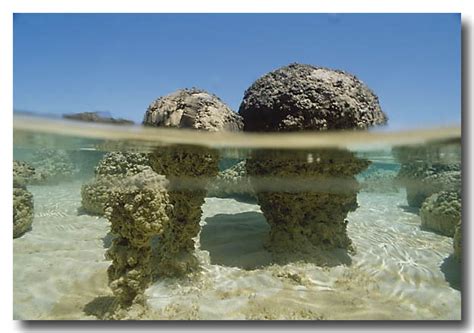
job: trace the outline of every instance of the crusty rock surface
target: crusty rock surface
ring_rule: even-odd
[[[27,190],[26,185],[30,183],[36,176],[35,169],[26,162],[13,160],[13,239],[21,236],[26,232],[30,230],[33,222],[34,214],[34,208],[33,195]]]
[[[104,215],[105,205],[108,200],[110,193],[120,180],[123,176],[105,176],[97,177],[92,181],[81,186],[81,207],[83,211],[89,214],[102,216]]]
[[[401,146],[392,148],[392,153],[401,165],[399,172],[395,180],[397,184],[406,188],[408,205],[415,208],[420,208],[426,198],[435,193],[444,190],[453,191],[461,189],[461,164],[451,162],[460,159],[459,144],[433,144],[431,145]]]
[[[124,176],[111,193],[107,202],[105,211],[107,217],[111,223],[111,231],[116,237],[113,241],[112,245],[107,252],[107,258],[113,261],[108,270],[109,284],[118,301],[119,309],[115,316],[120,317],[120,309],[127,309],[136,303],[145,306],[143,293],[151,281],[153,272],[151,239],[155,236],[161,234],[169,222],[169,217],[172,213],[172,206],[170,205],[166,187],[168,183],[164,176],[158,175],[148,167],[136,175]]]
[[[256,80],[246,92],[238,112],[244,119],[244,131],[291,131],[314,130],[354,129],[366,129],[372,125],[386,124],[387,118],[380,108],[377,96],[363,83],[354,76],[346,72],[308,65],[300,64],[291,64],[271,72]]]
[[[273,151],[255,150],[247,161],[246,167],[257,196],[260,207],[271,227],[269,238],[265,246],[276,255],[280,253],[304,251],[316,247],[327,249],[334,248],[354,249],[346,231],[346,219],[347,213],[357,208],[357,194],[359,187],[354,175],[367,168],[370,162],[357,158],[353,153],[343,150],[321,149],[310,151]]]
[[[13,239],[22,236],[26,232],[31,229],[32,224],[34,215],[34,210],[33,195],[24,187],[14,187],[13,190]]]
[[[397,192],[400,190],[395,183],[395,179],[398,173],[397,171],[392,170],[388,170],[378,169],[359,177],[361,191],[368,192],[380,192],[382,193]]]
[[[369,166],[367,160],[359,159],[349,151],[333,149],[318,149],[310,151],[282,151],[254,150],[247,161],[246,168],[257,196],[261,208],[271,228],[270,237],[267,247],[274,253],[293,251],[298,251],[306,245],[315,247],[352,249],[351,242],[346,233],[346,214],[357,207],[358,184],[355,175]],[[244,131],[273,132],[336,130],[349,129],[366,129],[372,126],[386,123],[387,118],[381,109],[376,95],[363,83],[354,76],[345,72],[326,68],[300,64],[291,64],[271,72],[256,80],[245,93],[238,112],[244,118]],[[261,186],[261,177],[279,179],[294,179],[294,185],[287,184],[273,190]],[[317,186],[299,191],[298,187],[313,183]],[[271,185],[272,181],[265,180],[264,183]],[[288,187],[292,187],[297,191],[289,191]],[[339,185],[327,187],[334,182]],[[327,188],[320,188],[325,183]],[[334,188],[340,189],[334,193]]]
[[[96,215],[103,215],[105,206],[111,191],[123,177],[138,174],[149,166],[149,160],[146,154],[141,153],[117,152],[111,152],[106,154],[95,168],[95,179],[88,183],[84,184],[81,188],[81,198],[82,208],[85,212]]]
[[[435,193],[443,190],[452,191],[460,190],[461,186],[461,173],[459,165],[434,165],[425,163],[421,164],[410,164],[403,164],[396,178],[396,182],[406,187],[407,195],[407,204],[412,207],[420,208],[426,198]]]
[[[459,262],[461,262],[462,258],[462,224],[460,219],[456,226],[454,236],[453,242],[454,254],[455,259]]]
[[[199,263],[194,255],[195,243],[193,239],[198,235],[200,228],[199,224],[202,214],[201,207],[206,196],[206,188],[210,178],[216,177],[218,170],[218,156],[216,151],[208,148],[181,145],[177,146],[160,147],[150,154],[150,165],[155,172],[166,176],[169,181],[169,200],[173,207],[173,212],[171,222],[163,234],[158,246],[159,259],[158,272],[161,276],[177,276],[185,274],[197,268]]]
[[[13,177],[14,187],[18,187],[25,186],[36,181],[37,175],[34,167],[24,161],[13,160]]]
[[[142,153],[124,152],[109,152],[104,156],[95,169],[95,173],[97,177],[105,176],[122,175],[129,173],[133,175],[138,173],[142,171],[144,166],[149,166],[149,160],[147,154]]]
[[[230,197],[250,201],[256,200],[255,194],[246,171],[246,161],[244,160],[218,173],[216,178],[209,184],[207,196],[211,197],[228,198]]]
[[[63,150],[48,149],[44,148],[38,150],[34,153],[30,162],[35,169],[37,176],[32,183],[37,184],[55,184],[64,181],[72,180],[78,171],[72,162],[67,152]]]
[[[420,210],[421,224],[423,228],[435,231],[446,236],[454,237],[455,228],[461,217],[461,197],[460,192],[454,191],[442,191],[432,195],[425,200]]]
[[[150,161],[152,169],[159,174],[165,175],[170,182],[169,193],[173,211],[172,221],[159,243],[159,274],[171,276],[183,274],[197,268],[197,260],[194,256],[194,239],[198,234],[200,229],[199,224],[202,213],[201,207],[204,201],[209,180],[218,174],[218,154],[215,150],[203,147],[181,145],[160,147],[150,154]],[[241,117],[235,113],[216,96],[202,90],[193,88],[179,90],[156,100],[149,106],[144,116],[143,125],[148,126],[192,129],[212,132],[221,131],[238,131],[242,129],[243,125]]]
[[[160,98],[151,103],[146,112],[144,117],[143,124],[147,126],[185,128],[201,130],[214,132],[223,130],[228,131],[237,131],[241,130],[243,126],[241,117],[233,111],[216,96],[200,89],[193,88],[191,89],[182,89]]]

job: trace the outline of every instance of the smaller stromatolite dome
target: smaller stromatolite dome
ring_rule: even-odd
[[[371,126],[387,123],[387,117],[381,110],[377,96],[362,82],[354,76],[343,71],[294,63],[278,69],[267,74],[256,80],[246,92],[238,112],[244,118],[244,130],[265,132],[274,131],[329,130],[346,129],[366,129]]]
[[[446,236],[450,237],[454,236],[456,226],[461,218],[461,212],[462,206],[461,199],[461,195],[459,191],[442,191],[432,195],[425,200],[422,205],[420,210],[421,226],[426,229],[431,230]]]
[[[213,132],[220,131],[239,131],[244,127],[240,116],[232,110],[216,96],[200,89],[193,88],[191,89],[181,89],[160,98],[151,103],[146,112],[144,117],[143,124],[147,126],[184,128],[201,130]]]

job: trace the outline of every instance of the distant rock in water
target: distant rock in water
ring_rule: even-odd
[[[109,124],[126,125],[133,125],[134,123],[133,121],[121,118],[114,118],[106,113],[100,112],[82,112],[80,113],[68,114],[64,114],[63,117],[65,119],[82,121],[87,122],[105,123]]]
[[[446,236],[453,237],[455,233],[456,226],[461,218],[461,196],[459,191],[442,191],[432,195],[425,200],[422,205],[420,210],[421,222],[422,227],[426,229],[431,230]]]
[[[21,236],[26,232],[31,229],[34,215],[34,208],[33,195],[27,190],[26,186],[35,175],[35,171],[33,167],[24,162],[18,161],[13,161],[13,239]]]
[[[178,90],[170,94],[159,98],[150,104],[144,116],[143,124],[146,126],[163,127],[188,128],[213,132],[220,131],[240,131],[243,127],[243,123],[241,118],[238,114],[234,112],[223,102],[217,96],[200,89],[193,88]]]
[[[361,191],[368,192],[379,192],[384,193],[397,192],[399,190],[394,181],[398,171],[392,170],[377,169],[373,168],[373,171],[366,173],[365,175],[359,176],[359,179]]]
[[[441,191],[458,191],[461,187],[461,165],[459,162],[461,152],[459,150],[460,142],[453,145],[444,143],[427,145],[405,146],[394,147],[391,152],[401,165],[399,172],[395,180],[396,184],[406,188],[407,196],[407,202],[410,207],[420,208],[425,200],[434,193]]]
[[[255,194],[247,174],[245,165],[247,161],[243,160],[227,169],[219,172],[215,180],[210,183],[208,189],[208,197],[230,198],[234,198],[250,202],[256,201]]]
[[[342,71],[301,64],[291,64],[269,73],[256,80],[245,93],[238,112],[244,119],[244,131],[292,131],[315,130],[353,129],[366,129],[372,126],[387,123],[387,117],[380,108],[378,97],[362,82],[352,75]]]
[[[72,161],[67,151],[55,149],[44,148],[40,148],[33,153],[29,161],[35,170],[35,177],[31,178],[30,183],[33,184],[57,184],[61,182],[73,180],[77,174],[78,170]]]

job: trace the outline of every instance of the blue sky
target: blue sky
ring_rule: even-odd
[[[389,128],[417,127],[459,124],[461,119],[461,23],[459,14],[150,14],[14,14],[14,108],[54,114],[99,110],[140,122],[147,107],[154,99],[180,88],[196,86],[213,92],[237,112],[244,92],[254,80],[269,71],[293,62],[298,62],[345,70],[354,74],[371,87],[379,97],[382,107],[389,117]]]

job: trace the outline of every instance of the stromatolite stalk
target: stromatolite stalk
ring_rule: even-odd
[[[246,164],[247,172],[255,189],[260,206],[271,227],[270,237],[266,247],[278,254],[294,251],[304,251],[308,247],[337,248],[352,249],[351,243],[346,231],[346,214],[357,207],[357,198],[358,184],[354,176],[365,169],[369,163],[356,157],[353,153],[342,149],[315,149],[310,151],[258,150],[252,152]],[[377,96],[364,84],[354,76],[344,72],[309,65],[291,64],[262,76],[245,92],[239,111],[244,120],[244,130],[254,132],[271,132],[310,131],[349,129],[366,129],[371,126],[385,123],[387,119],[379,105]],[[269,191],[267,184],[271,185]]]
[[[216,150],[210,148],[187,145],[175,145],[156,148],[150,156],[151,167],[159,174],[166,175],[170,182],[170,202],[173,206],[172,221],[161,237],[158,247],[158,270],[160,275],[171,276],[181,275],[191,271],[198,267],[198,261],[194,255],[195,245],[194,239],[198,234],[200,229],[199,225],[202,213],[201,207],[204,202],[208,181],[217,175],[219,155]],[[222,131],[237,131],[242,129],[242,121],[240,116],[235,113],[216,96],[199,89],[183,89],[158,99],[149,106],[145,114],[143,123],[145,126],[182,128],[213,132]]]
[[[283,151],[279,150],[269,151],[262,150],[253,152],[247,162],[247,170],[256,193],[260,207],[271,227],[269,238],[264,245],[281,258],[289,252],[309,252],[315,247],[326,249],[341,248],[352,250],[351,241],[346,233],[347,222],[346,217],[349,211],[353,211],[358,207],[357,200],[357,195],[359,188],[355,175],[368,167],[369,162],[355,157],[353,153],[343,150],[323,149],[307,151]]]
[[[120,310],[129,310],[131,306],[140,307],[146,305],[142,294],[152,280],[153,269],[152,264],[152,248],[151,239],[155,236],[161,234],[168,223],[172,210],[167,192],[168,183],[164,176],[158,175],[149,168],[137,174],[124,177],[114,188],[109,197],[105,210],[106,216],[111,223],[111,231],[116,237],[113,241],[112,245],[107,252],[107,257],[113,261],[108,270],[109,284],[118,301],[119,309],[115,316],[120,317]]]
[[[14,161],[13,162],[13,239],[21,236],[25,233],[30,230],[33,222],[34,214],[34,206],[33,195],[27,190],[26,185],[30,183],[35,177],[35,169],[27,163],[22,161]]]

